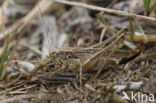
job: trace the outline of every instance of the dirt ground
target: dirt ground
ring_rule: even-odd
[[[0,1],[0,81],[0,103],[155,103],[156,101],[156,42],[156,0],[8,0],[4,1]]]

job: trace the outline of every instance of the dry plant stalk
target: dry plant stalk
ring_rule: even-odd
[[[156,42],[156,35],[154,34],[147,34],[146,37],[148,42]],[[145,35],[134,35],[134,42],[146,41],[146,40],[144,36]],[[130,34],[127,34],[125,37],[126,40],[130,41],[131,39],[130,38]]]
[[[53,5],[53,1],[47,0],[42,0],[37,4],[36,4],[34,8],[25,16],[14,24],[9,28],[4,31],[4,33],[0,33],[0,40],[4,39],[7,35],[13,35],[18,33],[24,29],[25,29],[25,28],[29,23],[29,22],[37,16],[40,11],[39,7],[40,8],[42,8],[41,14],[43,14],[49,10],[52,6]],[[6,35],[3,35],[4,34]]]
[[[68,5],[77,6],[90,9],[99,11],[103,11],[109,13],[111,13],[119,15],[129,16],[135,18],[149,21],[154,22],[156,22],[156,19],[151,17],[143,16],[131,13],[121,12],[123,11],[114,10],[106,8],[104,8],[96,6],[86,4],[82,3],[69,1],[63,0],[41,0],[28,14],[19,21],[9,28],[5,30],[5,31],[4,35],[5,34],[4,36],[1,32],[0,35],[0,40],[4,39],[4,37],[8,36],[6,35],[11,35],[17,33],[23,29],[21,28],[24,28],[29,22],[30,21],[38,14],[39,11],[40,13],[39,7],[39,5],[41,9],[42,7],[42,9],[41,13],[43,14],[51,8],[53,4],[53,1],[60,3],[66,4]],[[45,6],[46,5],[48,6]]]
[[[118,15],[128,16],[134,18],[148,21],[152,22],[156,22],[156,18],[144,16],[131,13],[129,13],[121,11],[111,9],[105,8],[100,7],[87,4],[78,2],[63,0],[52,0],[59,3],[67,4],[68,5],[77,6],[90,9],[93,10],[102,11],[108,13],[110,13]]]

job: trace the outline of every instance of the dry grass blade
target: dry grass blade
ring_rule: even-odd
[[[146,43],[147,41],[148,43],[148,40],[142,28],[138,22],[137,21],[136,19],[135,21],[143,35]]]
[[[50,6],[54,3],[52,1],[48,0],[42,0],[37,4],[36,5],[22,20],[22,22],[26,23],[33,19],[36,15],[37,16],[38,13],[44,14],[45,12],[49,10],[52,6]],[[42,8],[42,11],[39,9]],[[46,5],[46,6],[45,7],[45,5]]]
[[[118,42],[118,40],[125,34],[123,33],[126,28],[125,28],[121,30],[117,33],[116,38],[116,40],[111,44],[108,46],[104,48],[98,52],[94,54],[83,63],[83,71],[87,71],[89,69],[98,62],[98,61],[104,54],[105,53],[111,48],[112,48],[114,44]]]
[[[1,100],[0,103],[6,103],[16,101],[18,100],[32,98],[36,96],[32,95],[28,94],[30,95],[26,95],[14,96],[14,97]]]
[[[77,6],[90,9],[99,11],[103,11],[109,13],[116,14],[117,15],[121,15],[128,16],[133,18],[140,19],[153,22],[156,22],[156,18],[149,17],[135,14],[131,13],[124,12],[116,10],[105,8],[100,7],[86,4],[85,3],[75,2],[64,0],[52,0],[59,3],[67,4],[68,5]]]
[[[48,57],[44,57],[46,58],[37,65],[35,67],[31,72],[31,73],[28,74],[28,76],[32,76],[32,74],[43,68],[45,65],[46,67],[46,62],[49,58],[49,55]]]
[[[134,42],[137,42],[144,41],[148,40],[148,42],[156,42],[156,35],[154,34],[147,34],[146,37],[148,39],[145,39],[145,37],[142,33],[142,35],[134,35]],[[129,34],[125,36],[125,39],[129,41],[130,41],[130,37]]]
[[[104,27],[101,33],[100,40],[100,42],[102,42],[105,34],[107,30],[107,27]]]
[[[111,37],[104,41],[100,43],[94,45],[89,48],[100,48],[104,47],[104,46],[115,38],[125,30],[127,28],[124,28],[117,33]]]
[[[4,39],[7,35],[13,35],[20,32],[22,29],[23,31],[23,27],[24,29],[32,19],[37,16],[40,10],[39,9],[39,5],[42,9],[42,14],[43,14],[48,11],[53,3],[52,1],[48,0],[43,0],[41,1],[37,4],[35,6],[26,16],[21,19],[16,23],[11,26],[10,28],[6,29],[4,33],[0,33],[0,40]],[[4,34],[6,35],[3,35]]]
[[[27,48],[28,48],[32,51],[39,55],[43,54],[41,52],[41,51],[28,44],[26,44],[22,42],[19,44]]]

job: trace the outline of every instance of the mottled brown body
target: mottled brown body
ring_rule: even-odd
[[[81,72],[82,71],[86,71],[93,67],[100,59],[103,55],[107,54],[107,53],[110,54],[110,50],[112,52],[111,48],[119,41],[124,34],[123,32],[124,32],[126,28],[125,28],[121,30],[115,35],[114,35],[106,41],[105,41],[101,44],[92,46],[92,47],[87,48],[83,48],[67,49],[61,50],[57,52],[57,51],[51,53],[50,56],[47,57],[33,69],[30,75],[31,75],[35,72],[45,67],[55,72],[56,74],[56,72],[61,70],[66,71],[76,70]],[[106,48],[100,48],[103,47],[111,40],[114,39],[116,40],[108,46],[104,47]],[[115,54],[115,51],[113,51],[113,54]],[[108,55],[106,55],[107,58]]]
[[[71,52],[65,51],[61,51],[59,52],[55,52],[51,53],[47,61],[46,62],[46,68],[47,66],[49,70],[53,71],[61,69],[67,71],[74,70],[78,70],[79,67],[80,69],[80,65],[81,65],[78,57]]]

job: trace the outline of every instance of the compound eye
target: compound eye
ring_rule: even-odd
[[[68,58],[72,58],[72,55],[70,54],[68,54]]]
[[[67,56],[67,58],[77,58],[74,54],[70,54],[70,52]]]
[[[61,61],[60,63],[59,61],[56,65],[56,67],[61,67],[62,65]]]
[[[55,68],[55,65],[51,63],[50,65],[49,63],[49,68]]]

